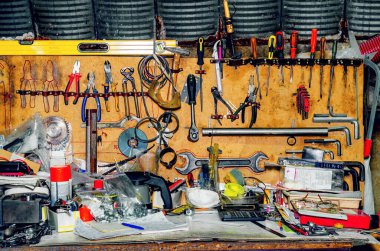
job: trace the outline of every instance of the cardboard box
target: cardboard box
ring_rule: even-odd
[[[61,233],[62,232],[70,232],[74,230],[76,221],[79,217],[79,211],[72,211],[69,213],[64,212],[60,213],[57,213],[51,210],[49,210],[49,222],[50,226],[53,226],[57,232]]]

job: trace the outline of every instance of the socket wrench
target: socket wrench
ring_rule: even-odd
[[[197,142],[199,139],[199,132],[197,126],[196,128],[195,115],[196,93],[196,82],[195,77],[193,74],[189,74],[187,78],[187,86],[189,102],[188,102],[191,107],[191,125],[189,130],[188,139],[189,141],[193,142]]]

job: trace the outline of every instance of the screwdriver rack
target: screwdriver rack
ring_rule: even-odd
[[[237,59],[225,58],[218,60],[212,59],[209,61],[213,64],[218,63],[225,63],[229,66],[233,66],[233,67],[250,64],[254,66],[265,65],[275,65],[282,66],[280,65],[286,66],[285,65],[289,66],[293,65],[308,66],[319,65],[323,66],[328,65],[338,65],[358,67],[363,64],[363,59],[310,59],[304,58],[292,59],[288,58],[284,59],[268,59],[264,58],[260,59],[254,59],[250,58],[242,59]]]

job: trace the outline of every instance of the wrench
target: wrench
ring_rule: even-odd
[[[257,152],[249,158],[224,158],[218,159],[218,167],[248,167],[254,172],[258,173],[264,171],[264,169],[260,168],[259,165],[260,160],[269,160],[268,156],[262,152]],[[177,155],[183,158],[186,160],[184,168],[176,167],[175,168],[178,172],[183,175],[187,175],[194,170],[200,168],[204,164],[209,164],[209,158],[196,158],[192,153],[188,152],[184,152]]]
[[[195,77],[193,74],[189,74],[187,80],[187,87],[188,91],[189,103],[191,107],[191,126],[189,130],[188,139],[189,141],[194,142],[198,141],[199,139],[199,132],[197,126],[196,128],[195,115],[196,93],[196,84]]]
[[[138,123],[140,120],[141,119],[134,116],[129,116],[124,118],[119,121],[115,122],[101,122],[97,123],[97,127],[98,129],[109,128],[124,128],[125,123],[132,120],[136,120]],[[81,128],[85,128],[86,127],[86,123],[82,123],[81,126]]]

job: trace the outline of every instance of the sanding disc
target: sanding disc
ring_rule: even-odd
[[[118,146],[121,153],[127,157],[131,157],[142,151],[146,150],[147,148],[148,143],[143,142],[139,141],[135,135],[135,128],[129,128],[121,133],[118,140]],[[137,128],[136,132],[139,139],[147,140],[147,137],[144,132],[138,129]]]

